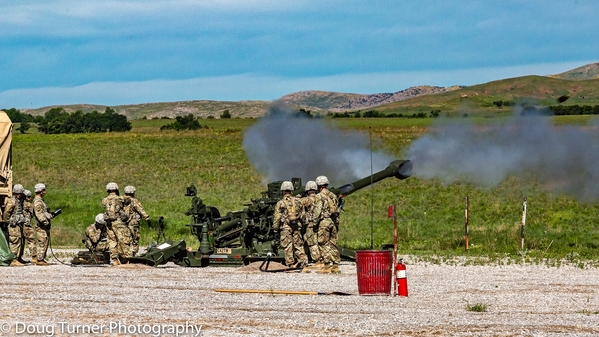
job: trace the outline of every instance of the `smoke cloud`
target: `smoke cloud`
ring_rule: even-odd
[[[476,125],[464,121],[452,122],[442,120],[432,126],[429,133],[414,141],[409,148],[408,158],[413,162],[413,175],[423,179],[437,178],[446,183],[461,181],[473,183],[486,187],[494,187],[509,176],[529,177],[532,172],[536,180],[549,190],[570,195],[583,202],[591,202],[599,199],[599,123],[595,120],[585,126],[554,126],[551,118],[540,116],[522,116],[517,112],[514,117],[500,124],[486,125]]]
[[[339,186],[365,177],[371,174],[370,138],[368,134],[334,128],[321,119],[304,117],[293,113],[282,102],[275,102],[271,105],[269,113],[245,131],[243,142],[243,148],[252,166],[264,176],[264,182],[283,180],[289,180],[293,177],[300,177],[304,184],[320,175],[327,176],[332,186]],[[376,172],[385,168],[395,159],[392,155],[378,151],[372,153],[372,171]]]

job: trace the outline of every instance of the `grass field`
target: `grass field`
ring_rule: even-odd
[[[198,189],[198,193],[207,205],[215,206],[223,213],[240,209],[264,190],[259,173],[251,167],[242,148],[243,130],[254,123],[255,119],[206,120],[200,123],[209,127],[195,132],[158,131],[168,120],[133,120],[133,131],[125,133],[54,135],[14,133],[13,160],[14,180],[32,191],[35,183],[44,182],[48,188],[46,203],[53,209],[62,208],[63,214],[53,221],[52,242],[55,246],[83,247],[81,241],[85,227],[92,223],[96,214],[103,212],[101,204],[107,182],[116,181],[121,189],[130,184],[137,188],[137,196],[153,220],[164,215],[167,224],[166,237],[173,239],[186,239],[188,246],[197,247],[198,240],[189,234],[189,219],[183,214],[190,206],[190,199],[184,196],[185,188],[192,182]],[[398,206],[399,245],[401,253],[444,256],[464,255],[508,259],[545,259],[596,260],[599,256],[599,206],[595,204],[581,204],[567,197],[547,193],[534,182],[510,178],[494,189],[480,189],[472,185],[459,183],[449,185],[412,178],[402,181],[392,178],[347,197],[340,230],[340,246],[356,249],[369,248],[372,227],[374,248],[392,242],[393,220],[387,217],[387,208],[391,203]],[[325,120],[339,127],[369,132],[400,160],[407,146],[426,131],[431,119],[360,119]],[[518,248],[523,197],[528,198],[525,250]],[[470,250],[464,251],[464,209],[466,195],[470,202]],[[155,240],[156,231],[146,227],[142,225],[142,245]],[[555,119],[558,124],[583,123],[585,118],[577,117]]]

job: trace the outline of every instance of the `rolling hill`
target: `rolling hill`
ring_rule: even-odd
[[[400,113],[405,115],[436,110],[449,114],[462,113],[492,113],[504,111],[493,104],[494,101],[533,102],[543,105],[557,104],[556,99],[565,94],[570,94],[571,98],[563,104],[595,105],[599,103],[599,63],[593,63],[558,74],[543,76],[527,76],[504,79],[466,87],[462,86],[441,87],[431,86],[418,86],[391,93],[364,94],[317,91],[304,91],[285,95],[279,99],[295,109],[302,108],[318,114],[325,114],[329,112],[346,112],[376,110],[385,113]],[[226,101],[192,100],[190,101],[150,103],[112,106],[118,113],[126,115],[129,119],[173,117],[180,115],[192,114],[204,118],[212,117],[217,118],[227,109],[234,118],[254,118],[262,116],[268,109],[270,101],[242,101],[234,102]],[[85,104],[62,105],[68,113],[78,110],[86,112],[105,110],[106,106]],[[25,109],[21,111],[34,115],[41,115],[54,106],[35,109]]]

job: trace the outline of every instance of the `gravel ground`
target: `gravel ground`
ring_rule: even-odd
[[[155,268],[139,265],[126,265],[114,267],[73,267],[56,262],[46,267],[33,266],[0,268],[2,283],[0,294],[0,335],[17,336],[25,335],[84,336],[94,335],[123,336],[355,336],[599,336],[599,270],[595,268],[582,269],[572,266],[550,267],[534,265],[482,266],[452,266],[410,261],[409,256],[406,261],[410,297],[358,296],[356,268],[354,263],[341,263],[342,275],[287,273],[263,273],[251,268],[228,268],[222,267],[184,268],[169,264]],[[332,292],[349,292],[354,296],[322,295],[285,295],[215,292],[217,288]],[[466,310],[467,305],[487,306],[486,312],[474,312]]]

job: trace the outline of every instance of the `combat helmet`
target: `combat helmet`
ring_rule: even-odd
[[[37,193],[41,192],[45,190],[46,190],[46,188],[45,184],[41,183],[39,183],[34,186],[34,192]]]
[[[281,185],[281,191],[292,191],[294,189],[292,184],[291,181],[284,181]]]
[[[31,198],[32,194],[33,193],[29,190],[25,189],[24,192],[25,197],[27,198]]]
[[[23,186],[24,185],[19,184],[15,184],[13,187],[12,193],[15,194],[23,194],[25,190]]]
[[[317,185],[315,181],[308,181],[305,187],[306,191],[316,191],[317,189]]]
[[[328,185],[329,183],[329,181],[327,177],[325,176],[318,176],[315,181],[318,186]]]
[[[113,182],[111,182],[106,185],[106,189],[107,193],[109,191],[115,190],[118,191],[119,188],[118,187],[117,183]]]
[[[95,222],[102,225],[106,225],[106,222],[104,218],[104,215],[105,214],[102,213],[98,214],[95,218]]]
[[[134,186],[129,185],[124,188],[124,193],[127,194],[135,194],[136,190]]]

